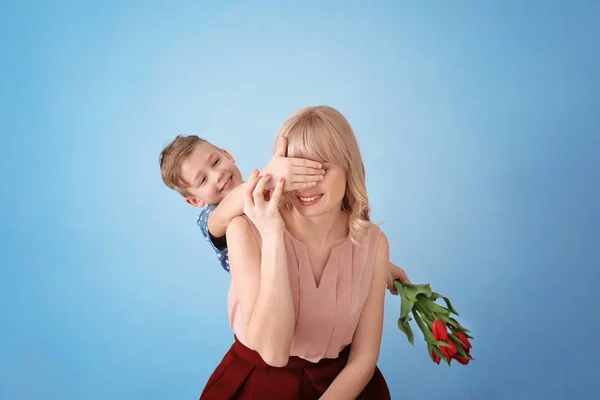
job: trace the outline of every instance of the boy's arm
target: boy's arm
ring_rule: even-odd
[[[246,183],[243,183],[232,189],[225,197],[208,216],[207,226],[210,234],[215,238],[221,238],[225,236],[227,227],[233,218],[237,216],[243,215],[243,209]]]

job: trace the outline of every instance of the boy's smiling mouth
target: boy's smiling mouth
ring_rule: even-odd
[[[230,187],[232,182],[233,175],[230,175],[229,177],[219,191],[220,192],[222,192]]]

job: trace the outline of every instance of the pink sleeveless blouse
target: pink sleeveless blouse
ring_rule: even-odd
[[[286,231],[284,238],[288,263],[289,275],[295,309],[296,323],[290,356],[296,356],[315,363],[325,358],[336,358],[344,347],[351,343],[363,308],[370,291],[374,268],[380,229],[372,224],[367,233],[359,241],[360,245],[354,245],[349,237],[332,249],[317,287],[309,258],[307,246]],[[232,284],[231,283],[228,298],[228,308],[230,324],[239,341],[249,347],[244,335],[241,310]]]

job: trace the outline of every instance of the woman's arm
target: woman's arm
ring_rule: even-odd
[[[378,246],[376,260],[370,292],[363,309],[352,343],[348,362],[320,399],[325,400],[332,399],[339,400],[357,398],[372,378],[378,360],[382,335],[386,281],[389,270],[389,245],[385,235],[382,231]]]
[[[245,338],[253,349],[258,352],[266,363],[274,367],[284,367],[288,361],[295,325],[295,312],[289,280],[287,260],[282,229],[262,230],[262,247],[260,248],[252,227],[246,217],[240,216],[233,219],[227,229],[230,267],[234,289],[240,304]]]

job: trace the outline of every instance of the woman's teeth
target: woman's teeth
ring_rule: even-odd
[[[307,197],[299,197],[299,199],[303,202],[308,202],[313,201],[318,199],[323,195],[315,195],[317,196]]]

